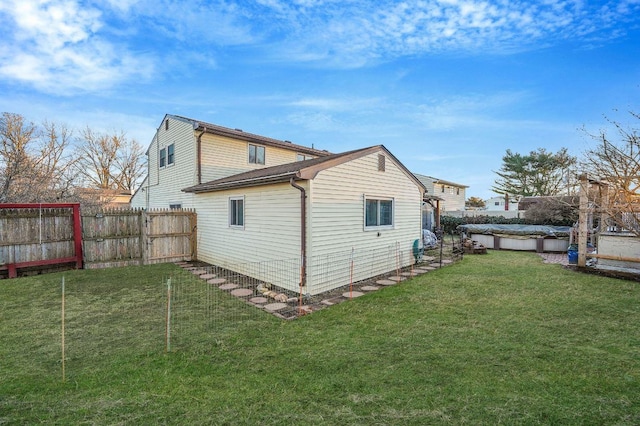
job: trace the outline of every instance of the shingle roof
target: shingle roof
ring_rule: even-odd
[[[370,147],[322,157],[254,170],[196,185],[183,189],[184,192],[197,193],[213,192],[222,190],[290,181],[292,178],[296,180],[305,180],[312,179],[321,171],[336,166],[372,153],[381,151],[394,160],[416,184],[424,190],[424,185],[409,171],[382,145]]]
[[[167,115],[171,117],[190,122],[193,124],[194,130],[204,131],[206,133],[213,134],[265,145],[272,146],[315,156],[328,156],[330,152],[292,143],[293,142],[275,139],[247,132],[240,129],[233,129],[214,124],[177,115]]]

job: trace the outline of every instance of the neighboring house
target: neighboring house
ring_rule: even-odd
[[[84,188],[80,188],[76,190],[83,199],[88,199],[103,208],[118,209],[130,207],[130,201],[132,197],[131,192],[127,191],[110,189]]]
[[[193,194],[181,192],[182,188],[251,170],[328,155],[328,151],[323,151],[249,133],[183,117],[167,114],[156,132],[147,151],[147,175],[143,182],[131,199],[131,206],[135,208],[193,208]]]
[[[505,196],[496,196],[483,201],[485,201],[485,210],[490,211],[518,211],[518,204],[515,200],[509,199],[507,205],[507,201]]]
[[[459,184],[429,176],[418,174],[413,174],[419,179],[426,189],[423,206],[422,219],[422,228],[430,230],[439,227],[439,216],[444,213],[448,212],[465,210],[465,191],[468,186]]]
[[[426,189],[426,194],[429,196],[435,196],[441,199],[440,204],[441,212],[452,211],[458,211],[465,210],[465,192],[468,186],[425,175],[415,174],[416,177],[422,182]]]
[[[302,287],[303,293],[316,294],[384,273],[413,263],[412,246],[421,236],[421,205],[425,187],[385,147],[380,145],[339,154],[334,154],[198,122],[192,122],[192,135],[174,146],[176,178],[168,174],[166,158],[164,168],[160,167],[162,160],[152,161],[153,155],[149,155],[149,176],[145,185],[138,193],[149,193],[140,197],[148,208],[167,207],[172,204],[195,208],[198,215],[198,259],[236,271],[296,292]],[[154,139],[148,152],[155,153],[176,139],[164,134],[164,124]],[[354,254],[367,253],[367,261],[350,270],[349,263]],[[181,126],[185,119],[168,116],[169,128]],[[189,163],[190,167],[178,168],[180,162]],[[286,264],[299,265],[293,272]],[[197,151],[200,144],[200,155],[185,155]],[[259,168],[253,161],[258,159],[262,163]],[[184,150],[185,158],[177,155]]]

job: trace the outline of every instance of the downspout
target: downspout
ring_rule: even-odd
[[[202,136],[206,133],[206,127],[203,127],[203,131],[201,132],[197,138],[197,184],[201,184],[202,182],[202,144],[201,140]]]
[[[290,181],[291,186],[292,186],[300,191],[301,213],[300,223],[301,231],[301,256],[302,260],[301,273],[301,280],[300,284],[301,288],[306,285],[306,281],[307,276],[306,269],[307,262],[306,255],[306,192],[305,188],[295,183],[294,178],[291,178]]]

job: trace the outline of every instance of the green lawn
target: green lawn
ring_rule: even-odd
[[[90,271],[77,271],[0,281],[0,424],[363,424],[471,424],[640,424],[640,292],[637,283],[571,272],[556,265],[545,265],[534,253],[492,252],[484,256],[467,256],[457,264],[292,321],[284,321],[220,294],[216,303],[221,307],[212,315],[194,301],[194,310],[200,312],[178,324],[174,349],[166,354],[164,343],[165,278],[171,275],[176,283],[189,279],[174,265]],[[65,382],[61,374],[61,278],[65,276],[66,333]]]

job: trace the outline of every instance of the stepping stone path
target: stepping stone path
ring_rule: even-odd
[[[407,277],[415,276],[419,274],[418,273],[414,271],[409,271],[405,272],[402,272],[401,275]]]
[[[421,259],[423,259],[423,261],[427,262],[431,262],[435,260],[437,258],[430,256],[425,256]]]
[[[264,306],[264,309],[268,311],[273,312],[284,309],[285,308],[289,306],[285,303],[279,303],[281,302],[277,303],[274,303],[268,304]]]
[[[400,276],[392,276],[388,277],[388,280],[391,280],[397,282],[405,280],[407,278]]]
[[[354,291],[350,292],[346,292],[342,294],[342,296],[348,299],[351,298],[355,298],[364,295],[364,293],[357,291]]]
[[[268,302],[268,299],[265,297],[258,296],[260,297],[254,297],[250,299],[249,298],[249,302],[257,304],[263,304]]]
[[[207,271],[203,269],[196,269],[191,271],[192,273],[192,274],[201,276],[207,273]]]
[[[431,263],[429,266],[437,269],[438,268],[440,267],[440,264],[438,263]]]
[[[231,290],[235,289],[239,287],[237,284],[231,283],[226,283],[228,284],[224,284],[219,287],[222,290]]]
[[[253,290],[243,288],[239,288],[239,289],[232,290],[231,293],[233,296],[240,297],[247,297],[245,296],[253,295]]]
[[[433,269],[431,268],[427,268],[419,267],[421,268],[415,268],[414,271],[415,272],[419,273],[417,274],[422,274],[427,272]]]
[[[384,279],[376,281],[377,284],[386,286],[395,285],[397,282],[395,280],[387,279]]]
[[[364,286],[360,289],[364,291],[374,291],[379,289],[379,287],[375,286]]]
[[[207,283],[212,284],[218,285],[219,284],[223,284],[227,280],[223,278],[214,278],[209,280],[208,279]]]
[[[199,276],[201,277],[199,278],[206,280],[208,280],[216,277],[216,274],[204,274]]]

